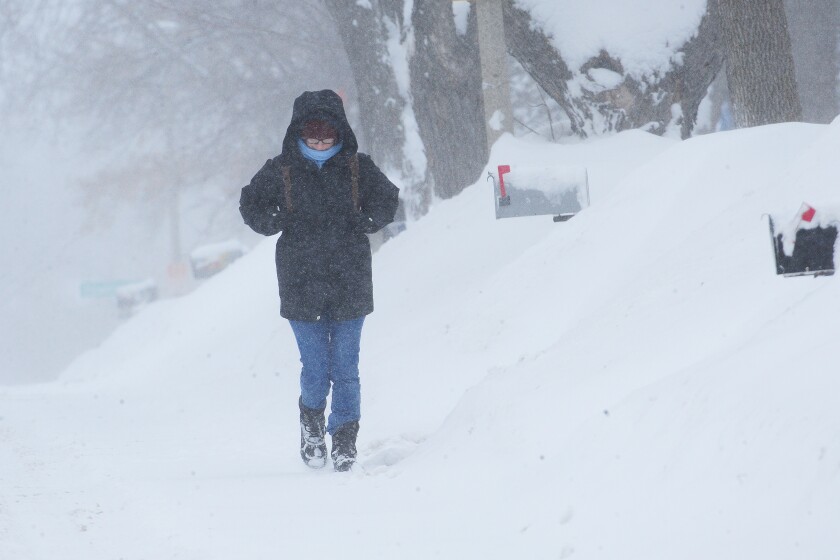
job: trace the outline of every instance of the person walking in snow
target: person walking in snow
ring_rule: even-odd
[[[276,245],[276,264],[282,317],[288,319],[297,342],[302,364],[299,400],[302,460],[309,466],[317,469],[326,465],[325,431],[331,435],[331,455],[335,471],[348,471],[355,462],[360,415],[359,351],[364,317],[374,311],[370,246],[367,234],[374,233],[393,221],[398,205],[398,188],[381,172],[368,155],[359,152],[356,137],[347,120],[341,98],[331,90],[303,93],[294,101],[292,118],[282,145],[281,154],[267,161],[241,193],[240,211],[246,224],[258,233],[269,236],[282,232]],[[331,412],[325,423],[326,398],[332,388]]]

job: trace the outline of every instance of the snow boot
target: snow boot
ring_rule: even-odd
[[[325,409],[313,409],[306,407],[299,399],[301,438],[301,447],[300,452],[303,460],[310,468],[322,468],[326,463],[327,449],[325,439],[325,422],[324,413]]]
[[[353,421],[344,424],[332,435],[332,449],[331,454],[335,471],[342,472],[349,471],[355,462],[357,453],[356,446],[356,440],[359,429],[359,421]]]

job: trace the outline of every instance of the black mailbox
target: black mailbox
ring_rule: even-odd
[[[814,222],[816,211],[808,205],[803,205],[803,209],[791,225],[785,231],[777,232],[773,217],[769,216],[769,224],[774,253],[777,275],[798,276],[804,275],[825,276],[834,275],[834,250],[838,232],[836,225]]]

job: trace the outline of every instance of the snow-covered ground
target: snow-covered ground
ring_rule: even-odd
[[[777,278],[764,213],[795,214],[801,203],[836,205],[840,161],[840,119],[831,126],[787,124],[710,135],[681,142],[632,131],[579,144],[527,144],[505,136],[494,148],[491,164],[539,165],[545,161],[588,166],[592,205],[569,222],[556,225],[548,216],[495,221],[491,185],[483,179],[454,199],[442,203],[374,256],[377,311],[367,320],[362,349],[363,413],[359,463],[352,474],[308,470],[297,455],[298,357],[291,331],[278,314],[272,238],[185,298],[152,304],[96,349],[82,356],[54,383],[0,390],[0,558],[12,560],[365,558],[785,559],[834,560],[840,555],[840,382],[836,328],[840,310],[840,284],[834,277]]]

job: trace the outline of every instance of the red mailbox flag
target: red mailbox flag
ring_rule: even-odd
[[[802,207],[800,208],[800,212],[801,220],[805,221],[810,223],[813,219],[816,212],[815,208],[812,207],[806,203],[803,203]]]
[[[509,173],[511,170],[510,165],[498,165],[498,171],[500,186],[500,195],[503,199],[506,195],[506,190],[504,182],[504,174]]]

